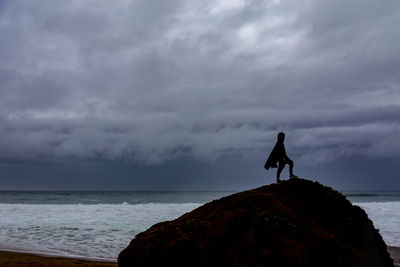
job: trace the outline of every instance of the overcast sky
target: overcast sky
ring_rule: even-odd
[[[40,189],[211,190],[240,190],[274,182],[276,169],[265,173],[263,165],[276,140],[278,131],[286,132],[286,150],[295,163],[295,172],[301,177],[316,180],[342,190],[361,190],[400,189],[400,4],[399,0],[273,1],[217,0],[213,1],[187,0],[120,0],[28,0],[2,0],[0,8],[0,189]]]

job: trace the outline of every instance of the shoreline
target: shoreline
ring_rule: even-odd
[[[78,266],[85,267],[117,267],[117,262],[111,262],[111,261],[82,258],[74,258],[62,256],[46,255],[42,254],[13,251],[0,250],[0,266],[13,266],[17,267],[28,266],[34,267],[38,266],[45,267],[64,267],[74,267]]]
[[[25,250],[10,248],[0,248],[0,252],[8,252],[22,254],[36,255],[39,256],[53,258],[63,258],[79,260],[88,261],[93,262],[91,261],[98,262],[106,262],[115,263],[117,260],[110,259],[104,258],[91,257],[74,255],[65,255],[39,251],[29,250]]]
[[[118,265],[116,261],[110,261],[99,259],[93,259],[81,257],[71,257],[51,255],[47,255],[43,253],[35,253],[16,251],[0,250],[0,266],[13,266],[17,267],[28,266],[34,267],[38,266],[45,267],[75,267],[79,266],[84,267],[117,267]],[[400,247],[387,246],[388,251],[391,257],[394,261],[395,266],[400,266]]]
[[[396,267],[398,266],[400,267],[400,247],[387,246],[387,249],[390,255],[394,262],[394,264]]]

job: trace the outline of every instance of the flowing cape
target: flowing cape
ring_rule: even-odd
[[[279,141],[278,140],[264,165],[265,170],[269,170],[269,168],[276,168],[277,166],[278,161],[286,157],[286,153],[285,148],[283,143]]]

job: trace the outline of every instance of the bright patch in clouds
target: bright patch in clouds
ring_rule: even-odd
[[[398,160],[400,155],[396,138],[400,133],[400,87],[400,37],[395,26],[400,24],[400,1],[354,1],[350,7],[347,1],[256,1],[224,0],[207,2],[193,1],[66,1],[2,1],[0,5],[0,134],[0,154],[4,157],[77,157],[150,164],[160,164],[184,157],[206,162],[227,158],[262,158],[275,140],[276,131],[288,132],[288,145],[293,145],[297,154],[304,162],[333,162],[339,159],[358,157]]]

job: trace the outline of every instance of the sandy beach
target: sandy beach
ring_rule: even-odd
[[[111,262],[107,262],[93,261],[77,259],[58,257],[43,256],[25,253],[13,252],[4,251],[0,251],[0,266],[11,266],[20,267],[24,266],[37,267],[72,267],[76,266],[87,267],[116,267],[117,263]]]
[[[85,260],[68,258],[58,257],[43,256],[25,253],[2,251],[0,251],[0,266],[13,266],[17,267],[28,266],[34,267],[38,266],[43,267],[72,267],[76,266],[87,267],[116,267],[118,263],[110,262],[91,261]],[[395,266],[400,266],[400,247],[388,247],[388,250],[391,256],[395,263]]]
[[[400,247],[392,247],[388,246],[388,250],[390,254],[392,259],[394,260],[395,266],[400,266]]]

